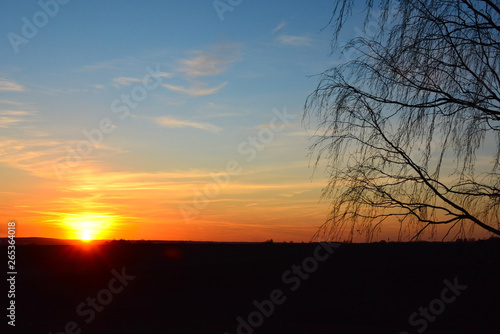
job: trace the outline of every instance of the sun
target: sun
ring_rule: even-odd
[[[69,213],[62,219],[67,230],[67,238],[69,239],[87,242],[96,240],[105,239],[109,236],[110,231],[116,223],[114,216],[106,214],[91,212],[85,212],[83,213]]]
[[[81,236],[81,240],[87,242],[91,241],[92,240],[92,236],[90,232],[86,231],[84,231]]]

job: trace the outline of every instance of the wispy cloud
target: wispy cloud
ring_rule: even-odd
[[[32,115],[36,114],[36,111],[26,111],[8,110],[0,110],[0,115],[5,116],[25,116]]]
[[[121,86],[128,86],[134,83],[142,83],[143,79],[144,78],[126,77],[119,77],[113,79],[113,82]],[[174,75],[170,73],[164,72],[159,72],[154,75],[160,78],[172,78]]]
[[[100,63],[85,66],[77,70],[79,72],[91,72],[98,71],[106,69],[120,69],[117,65],[118,62],[123,61],[119,59],[114,59],[114,60],[99,62]]]
[[[208,87],[207,83],[201,80],[202,77],[211,77],[223,74],[227,71],[229,67],[239,59],[239,44],[233,43],[218,43],[205,50],[193,50],[188,52],[188,56],[176,60],[169,68],[169,72],[161,72],[154,75],[164,79],[170,79],[176,76],[180,82],[172,83],[167,80],[163,80],[163,87],[172,91],[194,97],[215,94],[227,84],[227,82],[223,82],[214,87]],[[142,83],[143,75],[137,77],[124,71],[128,69],[137,67],[139,63],[143,64],[146,60],[140,61],[128,58],[111,60],[83,67],[77,71],[90,72],[104,70],[110,70],[127,75],[115,76],[112,80],[111,86],[118,88]],[[107,85],[101,84],[91,86],[95,89],[104,89]]]
[[[0,100],[0,104],[5,104],[19,106],[25,106],[26,104],[26,103],[14,101],[8,100]]]
[[[135,82],[141,82],[141,79],[137,78],[127,77],[121,77],[117,78],[114,78],[113,81],[114,82],[118,84],[118,85],[127,86]]]
[[[50,133],[49,132],[41,131],[36,128],[29,126],[28,126],[23,129],[23,130],[25,134],[31,138],[36,137],[49,137],[50,135]]]
[[[104,85],[100,84],[97,84],[89,86],[94,89],[101,90],[103,90],[107,87]]]
[[[27,121],[28,120],[26,117],[35,115],[38,112],[35,110],[10,110],[0,109],[0,128],[6,128],[10,127],[15,124]],[[27,106],[20,103],[18,104],[12,104],[18,106]]]
[[[215,45],[210,51],[203,51],[197,50],[192,52],[196,56],[189,58],[179,60],[180,67],[176,70],[185,74],[189,77],[215,76],[224,73],[230,65],[238,60],[238,50],[239,46],[236,44],[221,44],[223,43]]]
[[[65,167],[68,154],[68,147],[76,147],[80,141],[76,140],[68,141],[64,140],[52,139],[44,133],[39,132],[33,133],[31,138],[18,139],[5,137],[0,137],[0,163],[4,163],[18,169],[28,172],[33,175],[49,179],[57,180],[58,177],[54,169],[54,163],[60,163]],[[91,155],[83,158],[77,168],[68,168],[65,178],[72,174],[83,171],[90,166],[96,165],[96,161],[101,157]],[[106,154],[113,153],[121,153],[119,149],[104,145],[100,145],[98,150],[107,150]],[[28,129],[24,134],[29,134],[31,129]]]
[[[47,139],[43,140],[38,139],[10,139],[2,136],[0,143],[0,162],[5,163],[18,169],[30,172],[34,175],[49,177],[55,176],[51,166],[52,161],[54,161],[56,157],[65,156],[66,153],[62,144],[56,141]]]
[[[314,132],[309,133],[308,131],[295,131],[297,132],[292,132],[285,134],[288,136],[308,137],[317,136]]]
[[[223,118],[230,117],[241,117],[246,115],[246,113],[226,112],[206,112],[204,113],[199,115],[198,118],[203,119]]]
[[[0,128],[6,128],[10,126],[15,123],[21,122],[21,120],[16,118],[8,117],[1,117],[0,115]]]
[[[172,91],[178,92],[189,95],[194,96],[199,96],[210,95],[216,93],[228,83],[226,81],[218,86],[210,88],[207,88],[205,83],[200,82],[196,82],[192,87],[187,87],[179,86],[168,84],[163,84],[164,87]]]
[[[314,40],[310,38],[303,36],[283,35],[279,35],[276,40],[281,44],[285,45],[298,46],[310,46]]]
[[[75,69],[75,71],[80,72],[90,72],[107,70],[118,71],[127,71],[133,68],[143,68],[147,64],[153,64],[158,63],[158,59],[165,56],[169,53],[166,49],[161,51],[145,52],[140,55],[132,56],[125,56],[120,58],[116,58],[110,59],[95,63],[86,65]]]
[[[0,78],[0,92],[24,92],[26,89],[21,85],[15,82]]]
[[[222,129],[212,124],[207,123],[195,122],[188,120],[181,120],[169,117],[160,117],[155,119],[155,122],[160,125],[166,127],[175,128],[186,127],[190,127],[208,131],[214,133],[219,133]]]
[[[207,83],[200,80],[199,78],[204,77],[216,76],[222,74],[235,62],[239,59],[238,53],[239,45],[228,43],[220,43],[215,45],[207,51],[195,50],[190,53],[195,56],[177,60],[177,67],[173,70],[178,73],[181,80],[188,82],[190,84],[185,86],[177,84],[164,83],[162,86],[172,91],[196,97],[214,94],[228,84],[224,82],[214,87],[208,87]]]
[[[278,26],[274,28],[272,32],[273,34],[277,32],[286,26],[286,22],[284,21],[282,21]]]

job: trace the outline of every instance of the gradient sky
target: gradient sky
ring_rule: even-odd
[[[309,137],[314,132],[302,124],[303,105],[308,94],[314,90],[318,80],[317,74],[331,67],[336,61],[330,54],[331,29],[322,30],[329,21],[334,5],[334,1],[245,1],[218,14],[211,1],[75,1],[47,7],[53,16],[42,14],[38,1],[2,1],[0,5],[0,138],[1,221],[16,220],[18,225],[17,237],[80,238],[86,234],[99,239],[145,239],[243,241],[285,240],[308,241],[327,215],[329,206],[319,198],[326,181],[321,169],[314,174],[308,158]],[[359,29],[355,26],[346,30],[354,36]],[[30,29],[35,19],[37,31]]]

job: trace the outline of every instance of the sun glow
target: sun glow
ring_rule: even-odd
[[[83,241],[87,241],[110,238],[112,237],[111,232],[116,224],[115,217],[103,214],[89,213],[84,213],[80,214],[75,214],[69,215],[64,219],[64,223],[68,232],[68,238],[73,239],[78,239]]]
[[[85,241],[87,242],[92,240],[92,236],[90,232],[86,231],[84,231],[81,236],[81,240]]]

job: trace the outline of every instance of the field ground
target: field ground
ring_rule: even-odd
[[[500,244],[497,240],[470,243],[411,243],[342,244],[337,249],[317,248],[319,244],[268,244],[168,243],[164,244],[115,242],[101,245],[26,245],[17,247],[16,314],[16,330],[10,327],[8,333],[227,333],[397,333],[404,331],[415,333],[425,327],[425,333],[498,333],[500,310]],[[437,315],[427,314],[430,320],[421,315],[414,316],[412,326],[408,318],[421,307],[433,308]],[[460,286],[454,295],[447,284]],[[254,301],[262,307],[260,312]],[[90,304],[93,297],[97,304]]]

